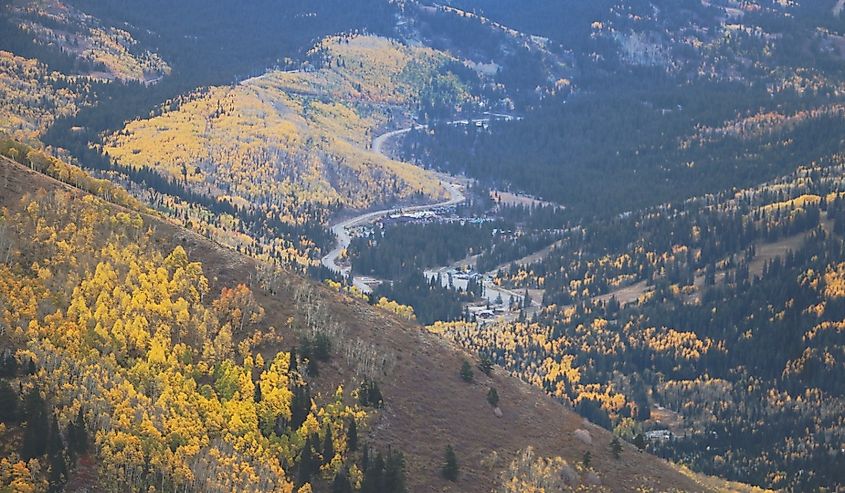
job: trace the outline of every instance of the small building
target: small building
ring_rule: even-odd
[[[673,435],[670,430],[666,429],[659,430],[654,430],[645,432],[645,436],[648,440],[653,441],[660,441],[664,442],[672,439]]]

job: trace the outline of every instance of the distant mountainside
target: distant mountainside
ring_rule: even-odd
[[[400,120],[418,104],[430,80],[442,80],[439,96],[459,105],[471,97],[448,65],[457,62],[446,55],[422,48],[409,48],[379,37],[330,38],[322,41],[313,54],[321,68],[285,72],[274,71],[230,87],[214,87],[166,105],[160,116],[132,122],[105,139],[103,150],[119,164],[135,167],[147,166],[175,179],[184,178],[190,187],[215,196],[226,196],[258,206],[279,208],[290,222],[299,219],[291,208],[302,202],[331,208],[338,206],[361,208],[415,196],[437,198],[443,195],[435,179],[416,167],[389,160],[369,150],[371,137],[395,115]]]
[[[34,45],[41,48],[52,47],[59,50],[72,63],[73,69],[81,74],[111,79],[132,80],[147,83],[154,83],[169,74],[171,69],[158,55],[141,46],[131,33],[119,27],[105,25],[98,19],[81,11],[70,4],[55,0],[31,1],[22,0],[8,3],[9,22],[15,25],[20,32],[19,36],[31,36]]]

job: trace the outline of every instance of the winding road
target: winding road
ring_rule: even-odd
[[[449,194],[449,199],[435,203],[403,207],[395,207],[363,213],[334,224],[331,228],[337,239],[335,247],[320,260],[323,266],[344,276],[351,275],[351,267],[347,265],[340,265],[338,261],[342,252],[351,244],[352,235],[351,230],[358,227],[374,223],[386,216],[400,212],[419,212],[458,205],[466,200],[463,190],[463,183],[460,179],[446,174],[438,173],[441,183]],[[383,133],[375,137],[372,142],[372,150],[390,159],[384,150],[385,143],[390,139],[399,135],[409,132],[413,129],[422,129],[428,126],[420,124],[416,124],[411,126]],[[465,119],[450,121],[447,125],[464,125],[484,123],[494,119],[510,120],[519,118],[510,115],[491,113],[486,113],[484,117],[471,119]],[[354,276],[353,285],[364,293],[370,293],[372,288],[364,281],[368,278]],[[501,291],[507,294],[513,294],[501,288],[493,287],[493,291]]]
[[[337,243],[333,249],[321,259],[322,265],[335,272],[346,276],[350,274],[350,267],[339,265],[338,261],[342,251],[348,247],[352,238],[350,229],[373,223],[386,216],[400,212],[419,212],[444,207],[454,206],[464,202],[466,198],[463,192],[463,185],[456,179],[446,174],[437,174],[441,179],[441,183],[449,194],[449,199],[437,203],[403,207],[395,207],[364,213],[342,221],[332,226],[331,230],[337,236]],[[426,128],[421,124],[381,134],[374,139],[372,145],[372,150],[389,158],[383,151],[383,145],[390,138],[408,132],[414,128]],[[353,285],[363,292],[367,293],[371,291],[370,287],[359,277],[353,277]]]

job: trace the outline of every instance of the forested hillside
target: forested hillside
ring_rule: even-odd
[[[56,119],[77,112],[81,106],[93,104],[91,97],[91,87],[94,83],[88,80],[51,71],[37,60],[26,59],[6,51],[0,51],[0,86],[3,96],[0,106],[0,131],[25,139],[35,139],[45,132]]]
[[[3,253],[2,372],[3,485],[14,491],[96,488],[111,491],[185,490],[190,491],[308,491],[348,484],[361,491],[490,491],[518,491],[530,485],[551,484],[573,489],[580,484],[592,489],[678,488],[708,491],[720,488],[627,446],[614,453],[609,434],[590,425],[526,385],[482,364],[468,382],[460,361],[474,360],[434,335],[284,271],[274,270],[148,214],[143,206],[106,185],[78,175],[73,181],[98,193],[91,195],[0,157],[3,192],[0,249]],[[460,470],[456,484],[440,476],[439,469],[447,443],[455,450]],[[48,167],[32,166],[63,179],[76,175],[73,167],[56,163]],[[498,389],[495,406],[490,406],[489,388]],[[115,196],[129,208],[104,201]],[[528,473],[533,464],[551,466]]]
[[[492,122],[488,128],[441,126],[412,133],[403,145],[401,157],[429,166],[471,176],[490,186],[509,186],[564,205],[577,213],[619,213],[728,188],[750,186],[789,172],[800,162],[814,161],[841,149],[838,127],[842,113],[830,110],[840,103],[843,81],[841,41],[844,28],[842,20],[812,6],[771,2],[735,5],[730,2],[590,2],[589,6],[571,2],[535,2],[530,9],[517,9],[508,1],[486,2],[455,2],[549,38],[549,43],[574,56],[576,69],[564,91],[547,87],[543,101],[527,103],[522,120]],[[703,128],[717,128],[751,120],[764,123],[771,114],[794,119],[789,126],[771,125],[765,133],[723,133],[706,140],[689,140]],[[557,26],[549,19],[566,19]]]
[[[199,232],[256,254],[272,255],[288,265],[308,265],[331,240],[325,227],[326,217],[336,209],[339,198],[325,192],[327,185],[316,185],[306,198],[298,197],[297,201],[261,200],[261,209],[230,192],[214,198],[206,189],[194,190],[184,181],[180,165],[176,177],[152,166],[119,165],[102,153],[102,137],[122,129],[127,120],[152,117],[164,111],[162,105],[195,98],[207,93],[211,84],[227,84],[276,68],[299,68],[309,57],[317,69],[326,61],[322,50],[307,54],[323,37],[363,29],[381,33],[391,26],[397,8],[381,1],[359,2],[355,9],[339,9],[338,2],[260,2],[247,6],[218,2],[212,9],[204,4],[157,2],[127,5],[120,2],[48,1],[14,0],[0,3],[0,21],[3,27],[2,58],[0,129],[39,148],[42,142],[127,187],[132,193]],[[363,163],[360,149],[344,147],[324,164],[341,168],[345,159],[354,160],[358,172],[378,181],[383,173],[404,175],[373,197],[414,196],[417,191],[436,196],[438,185],[421,177],[419,170],[380,158]],[[328,101],[315,102],[315,118],[344,120],[354,112],[342,111]],[[323,166],[320,152],[302,155],[302,146],[315,139],[320,142],[326,135],[309,132],[299,143],[298,160],[307,161],[310,167]],[[304,176],[289,176],[285,191],[302,189],[294,184],[314,176],[310,169],[302,169]],[[373,120],[365,115],[347,123],[356,133],[364,127],[361,119]],[[346,176],[342,173],[331,177],[335,183]],[[282,208],[269,212],[270,201]],[[314,203],[309,202],[315,195],[321,198]]]
[[[435,78],[444,81],[438,96],[449,100],[455,109],[470,97],[459,78],[448,69],[455,60],[434,50],[406,47],[387,39],[364,36],[343,36],[324,39],[310,52],[310,63],[295,71],[273,71],[231,87],[213,87],[164,104],[158,116],[131,122],[104,140],[103,152],[119,165],[135,169],[148,168],[182,184],[186,189],[263,215],[272,214],[280,223],[325,225],[327,215],[340,207],[361,208],[398,201],[436,200],[445,194],[435,178],[417,167],[391,160],[369,150],[372,134],[393,116],[400,119],[421,103],[426,82]],[[305,248],[299,247],[306,263],[328,245],[319,238],[305,238]],[[275,239],[256,237],[258,247],[279,258],[288,244],[274,245]]]
[[[804,491],[841,488],[843,466],[841,416],[843,352],[836,284],[843,259],[840,218],[842,183],[842,18],[833,12],[834,2],[590,2],[537,2],[523,9],[506,0],[490,2],[455,1],[450,4],[539,35],[574,57],[576,67],[566,91],[550,91],[523,106],[522,119],[492,121],[487,125],[438,125],[409,132],[398,153],[406,160],[477,179],[482,186],[518,191],[559,204],[558,219],[566,224],[554,246],[530,255],[498,255],[552,230],[526,224],[520,238],[497,242],[474,261],[477,272],[500,267],[492,284],[543,297],[543,308],[523,308],[510,320],[491,322],[464,315],[467,321],[437,327],[472,351],[482,351],[520,377],[542,388],[590,419],[651,451],[706,472],[770,487]],[[372,248],[362,258],[393,247],[388,244]]]
[[[69,4],[56,0],[18,0],[5,3],[9,16],[5,27],[14,51],[21,51],[21,55],[37,57],[51,51],[59,53],[47,57],[54,69],[104,79],[129,80],[151,84],[168,75],[171,69],[159,55],[143,47],[128,31],[112,25],[106,25],[94,16],[89,15]]]
[[[843,339],[841,329],[841,272],[845,253],[843,239],[842,156],[837,155],[775,181],[751,189],[708,196],[593,223],[564,237],[546,258],[500,272],[501,281],[517,288],[542,288],[545,306],[527,322],[460,326],[446,332],[468,349],[481,351],[527,381],[533,382],[602,426],[645,445],[642,433],[666,429],[667,440],[650,440],[647,449],[709,473],[772,487],[805,490],[837,487],[842,484],[842,397]]]
[[[454,492],[595,491],[840,491],[845,469],[845,372],[845,18],[842,1],[722,0],[449,0],[432,4],[416,0],[142,0],[0,0],[0,493],[111,491]]]

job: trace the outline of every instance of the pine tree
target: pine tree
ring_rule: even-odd
[[[262,398],[262,393],[261,386],[260,382],[256,382],[255,385],[253,399],[254,397],[254,402],[257,403],[261,402]]]
[[[65,447],[62,441],[61,435],[56,416],[53,415],[50,429],[50,433],[47,446],[47,451],[50,468],[49,475],[50,491],[56,492],[61,491],[67,477],[67,466],[63,452]]]
[[[715,264],[711,263],[708,263],[705,269],[705,285],[710,286],[715,285],[716,271]]]
[[[363,406],[371,406],[377,408],[381,408],[383,404],[383,398],[378,385],[377,382],[370,380],[364,380],[359,387],[359,395],[358,393],[359,404]]]
[[[310,436],[305,438],[306,440],[301,452],[300,455],[297,473],[297,484],[300,486],[310,481],[314,471],[314,465],[312,461],[313,457],[312,448],[312,444]]]
[[[311,409],[311,401],[310,390],[307,384],[303,385],[299,385],[294,388],[291,406],[291,427],[294,429],[298,429],[306,419]]]
[[[499,400],[499,396],[497,391],[495,388],[491,387],[488,392],[487,397],[487,399],[491,406],[495,407],[494,408],[498,406]]]
[[[621,456],[622,448],[620,441],[618,437],[614,436],[610,444],[610,447],[614,458],[618,460]]]
[[[361,470],[365,472],[369,468],[370,464],[369,455],[369,445],[365,444],[362,451]]]
[[[646,446],[645,437],[643,433],[637,433],[634,438],[633,440],[633,444],[640,450],[644,450]]]
[[[24,431],[21,455],[24,460],[28,460],[33,458],[42,456],[46,451],[49,429],[49,425],[45,409],[45,403],[37,388],[33,388],[27,395],[25,402],[25,415],[27,422]]]
[[[641,381],[637,381],[639,385],[635,386],[633,399],[636,404],[636,419],[639,421],[644,421],[650,419],[651,415],[649,402],[647,393],[646,392],[644,386]]]
[[[376,408],[381,408],[383,405],[383,397],[377,382],[372,381],[369,387],[368,398],[370,405]]]
[[[319,366],[316,358],[312,356],[313,357],[307,358],[306,370],[308,375],[312,377],[315,377],[319,376]]]
[[[451,445],[447,445],[445,452],[445,462],[442,471],[443,477],[454,482],[458,480],[459,468],[458,463],[454,449]]]
[[[473,371],[468,361],[464,360],[461,367],[460,374],[461,378],[466,382],[473,382]]]
[[[324,334],[318,334],[315,338],[313,345],[314,351],[314,356],[317,360],[325,362],[330,359],[331,342],[328,336]]]
[[[589,468],[591,463],[592,455],[590,451],[587,451],[583,453],[582,462],[584,466],[585,467]]]
[[[70,424],[68,428],[72,430],[72,434],[69,434],[69,444],[73,451],[80,455],[86,453],[88,450],[88,437],[86,425],[82,408],[80,406],[75,421]]]
[[[332,431],[331,427],[327,427],[324,438],[322,451],[323,463],[324,464],[331,462],[335,455],[335,451],[333,441]]]
[[[17,361],[14,355],[10,352],[6,352],[4,356],[0,360],[0,376],[5,377],[13,377],[17,375],[18,366]]]
[[[342,469],[336,474],[334,479],[332,483],[332,493],[352,493],[353,491],[351,483],[348,476],[348,472],[346,469]]]
[[[13,422],[17,419],[19,402],[19,397],[7,380],[0,380],[0,422],[7,423]]]
[[[406,491],[405,480],[405,462],[403,453],[389,449],[386,463],[385,464],[384,485],[385,491],[395,493],[403,493]]]
[[[358,442],[357,425],[354,418],[350,420],[347,431],[347,449],[352,452],[357,451]]]
[[[493,362],[491,358],[487,355],[481,355],[480,360],[479,367],[484,374],[489,376],[492,371],[493,367]]]
[[[385,463],[381,452],[378,452],[374,458],[369,462],[369,466],[365,471],[363,482],[362,481],[361,493],[381,493],[385,492],[384,481],[384,475]]]
[[[318,432],[313,432],[311,435],[311,455],[312,473],[318,472],[320,466],[323,464],[322,459],[322,448],[320,438]]]

